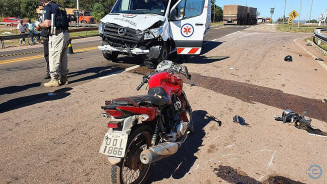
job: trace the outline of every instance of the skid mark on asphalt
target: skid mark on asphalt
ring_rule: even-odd
[[[3,64],[17,62],[31,60],[41,58],[45,56],[41,55],[35,55],[37,56],[32,56],[20,58],[10,59],[8,60],[0,61],[0,64]],[[87,48],[79,49],[75,50],[75,53],[77,53],[93,50],[97,49],[97,47],[91,47]]]
[[[291,109],[295,112],[302,112],[306,110],[309,117],[318,119],[322,121],[327,122],[327,108],[326,104],[321,102],[321,100],[307,98],[305,97],[289,94],[287,94],[280,90],[266,87],[263,87],[245,83],[217,78],[200,75],[201,74],[192,73],[192,81],[186,80],[185,79],[185,83],[191,84],[208,89],[221,94],[233,97],[248,103],[261,103],[270,106],[282,109]]]

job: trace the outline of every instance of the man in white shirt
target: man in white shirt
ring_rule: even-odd
[[[26,29],[24,25],[23,24],[23,20],[20,20],[20,22],[17,26],[18,33],[20,34],[24,34]],[[19,42],[19,44],[22,44],[23,41],[25,46],[25,38],[21,38]]]

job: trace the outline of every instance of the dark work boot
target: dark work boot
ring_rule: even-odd
[[[67,75],[62,75],[59,81],[60,85],[64,85],[68,84],[68,80]]]
[[[44,79],[50,79],[50,75],[51,74],[47,73],[46,74],[44,77]]]

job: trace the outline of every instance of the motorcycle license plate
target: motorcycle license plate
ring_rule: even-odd
[[[123,133],[108,133],[108,131],[105,135],[103,142],[100,148],[99,152],[105,155],[113,157],[124,157],[127,143],[128,137],[128,135]]]

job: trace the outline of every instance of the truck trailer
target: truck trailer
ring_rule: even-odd
[[[226,5],[224,6],[223,15],[223,20],[225,25],[250,25],[257,24],[257,8],[250,7],[238,5]]]

